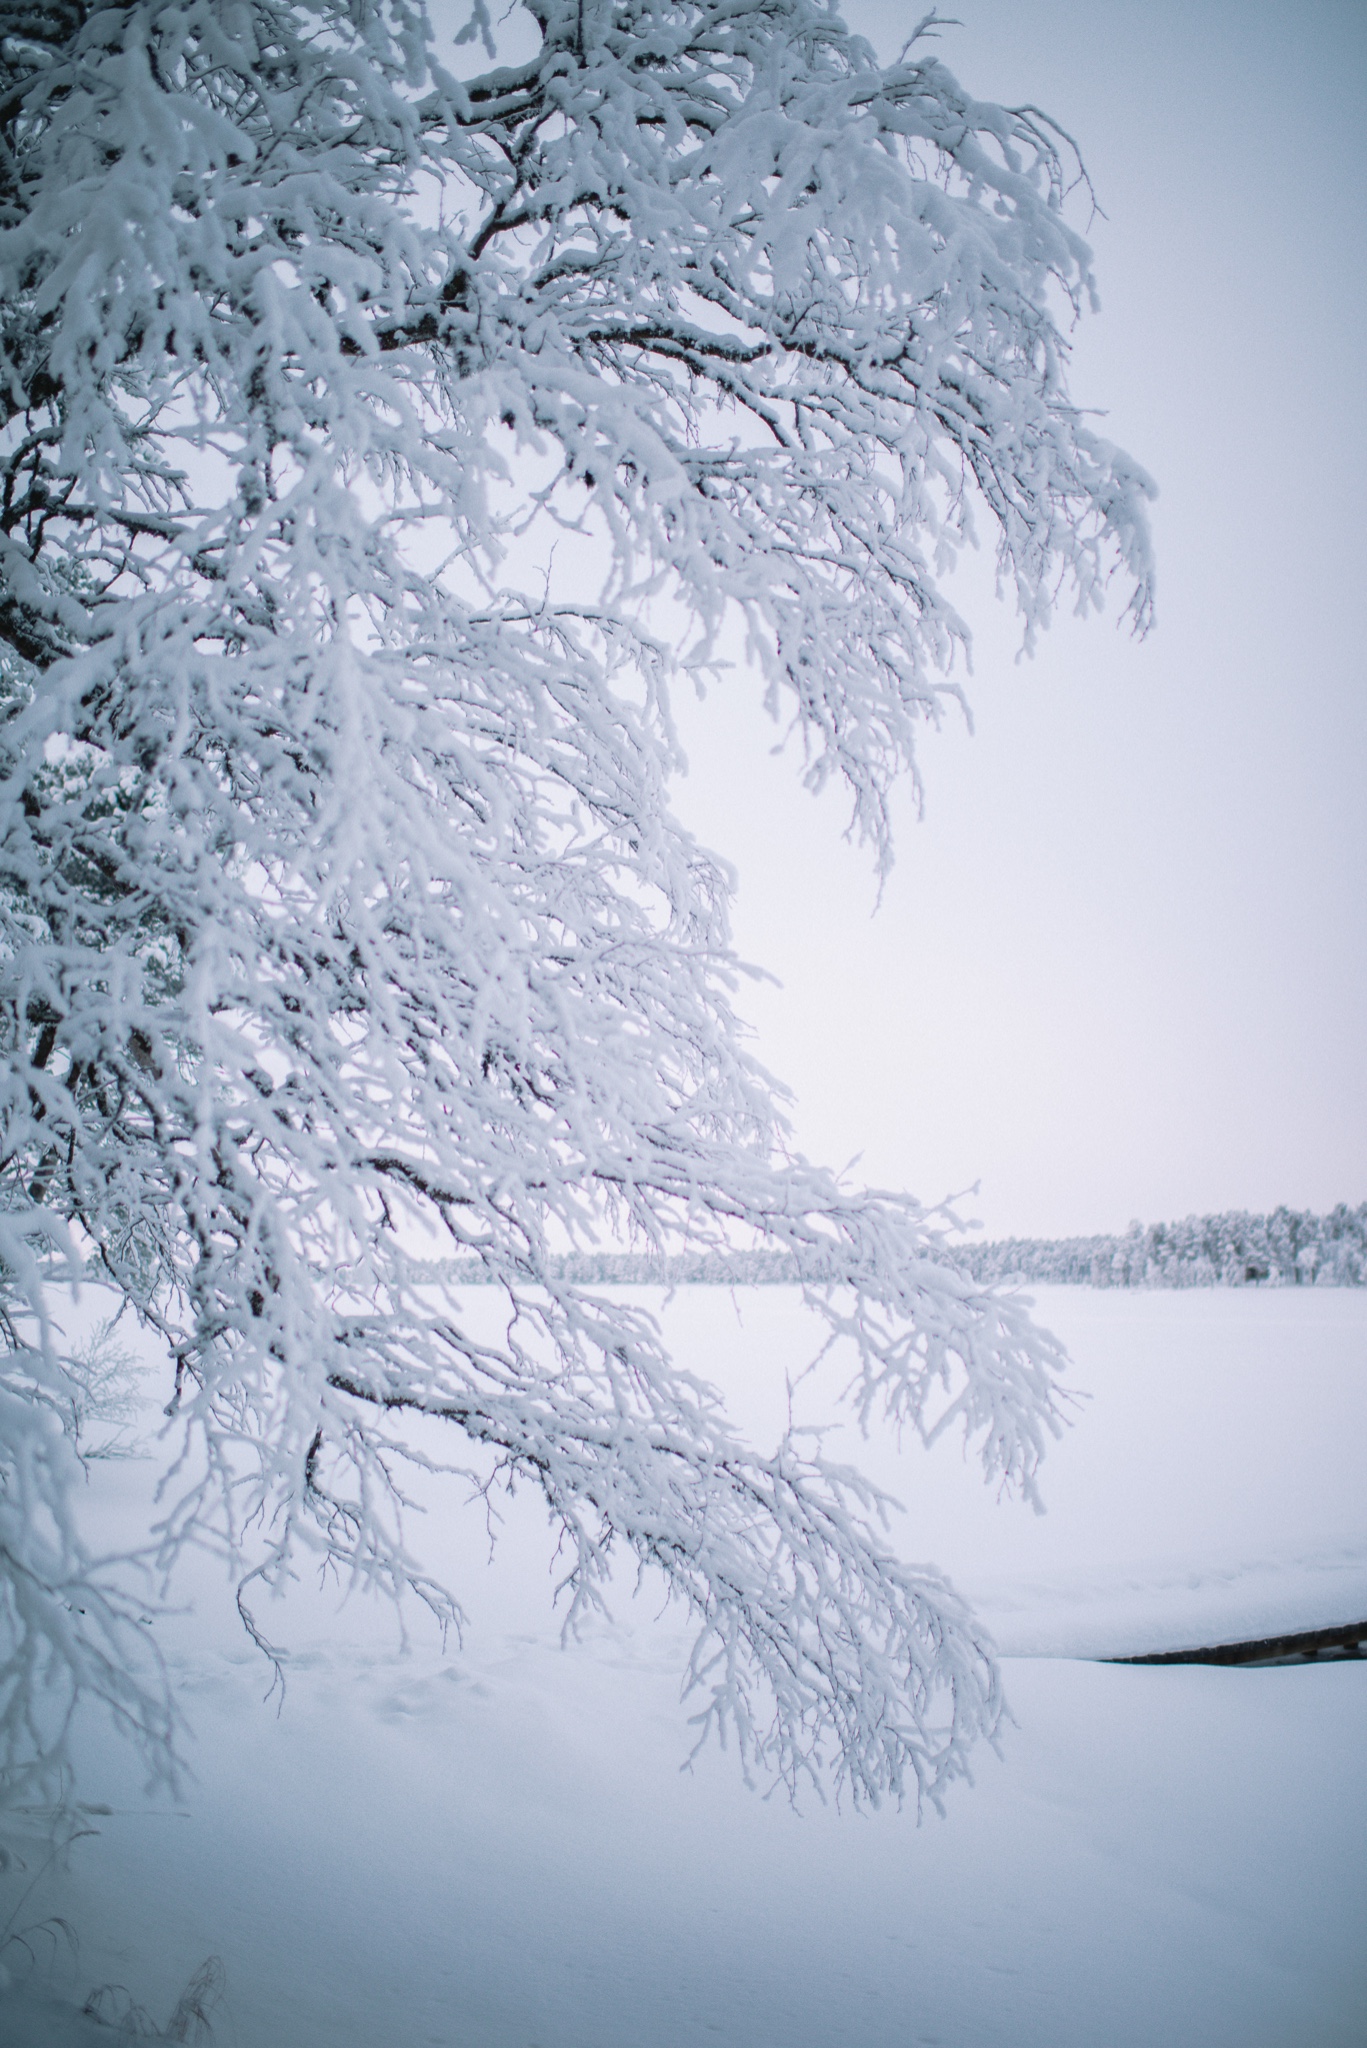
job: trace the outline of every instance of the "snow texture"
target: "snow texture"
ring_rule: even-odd
[[[1361,1616],[1367,1581],[1359,1447],[1367,1421],[1367,1297],[1357,1290],[1106,1292],[1063,1289],[1038,1304],[1066,1339],[1090,1402],[1051,1460],[1049,1514],[991,1502],[951,1445],[877,1468],[909,1501],[897,1547],[948,1565],[998,1632],[1012,1720],[937,1815],[755,1797],[715,1749],[681,1772],[692,1741],[678,1691],[680,1630],[656,1600],[619,1588],[614,1618],[564,1650],[545,1620],[551,1537],[531,1494],[513,1501],[491,1566],[483,1516],[433,1489],[422,1553],[458,1583],[473,1618],[464,1648],[443,1657],[422,1638],[401,1658],[374,1605],[293,1593],[291,1627],[303,1643],[281,1712],[262,1698],[267,1674],[227,1619],[221,1576],[205,1568],[193,1613],[160,1624],[195,1740],[196,1780],[178,1806],[146,1807],[127,1755],[92,1721],[80,1741],[91,1830],[26,1914],[65,1913],[81,1933],[81,1954],[20,1981],[0,2008],[0,2034],[25,2048],[95,2048],[109,2033],[77,2032],[74,2011],[92,1986],[117,1982],[161,2024],[206,1956],[221,1957],[227,1984],[216,2039],[238,2048],[826,2048],[1196,2048],[1361,2048],[1367,2011],[1362,1925],[1367,1663],[1258,1671],[1112,1668],[1070,1658],[1291,1622]],[[758,1442],[783,1423],[783,1356],[820,1343],[820,1323],[792,1290],[681,1290],[665,1315],[681,1363],[715,1376]],[[89,1509],[108,1542],[142,1512],[153,1467],[109,1461],[96,1469]]]

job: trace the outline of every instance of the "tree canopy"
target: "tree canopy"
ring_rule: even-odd
[[[795,727],[808,783],[844,782],[855,830],[887,864],[889,790],[948,693],[965,628],[942,586],[956,552],[985,516],[1029,637],[1065,591],[1090,611],[1118,569],[1140,628],[1151,606],[1143,472],[1089,428],[1067,394],[1068,321],[1094,296],[1088,248],[1067,218],[1072,145],[1041,113],[973,101],[921,37],[890,66],[814,0],[559,0],[533,7],[540,45],[529,62],[459,76],[416,0],[57,0],[0,7],[0,606],[4,691],[0,755],[0,1247],[11,1309],[3,1374],[3,1762],[17,1785],[59,1762],[68,1705],[93,1690],[158,1750],[169,1728],[120,1579],[90,1564],[70,1509],[76,1379],[46,1313],[53,1284],[92,1271],[165,1340],[176,1469],[155,1554],[212,1537],[238,1557],[247,1624],[260,1632],[250,1591],[322,1562],[460,1620],[456,1592],[430,1582],[404,1536],[400,1474],[418,1417],[450,1423],[491,1475],[536,1484],[566,1542],[568,1622],[599,1597],[616,1552],[656,1570],[696,1617],[699,1717],[788,1784],[827,1766],[858,1796],[937,1794],[1002,1710],[991,1650],[945,1581],[896,1558],[872,1488],[794,1436],[766,1455],[737,1438],[711,1389],[675,1366],[645,1309],[563,1277],[565,1250],[607,1242],[671,1253],[754,1247],[794,1255],[832,1332],[853,1345],[855,1407],[926,1436],[963,1428],[990,1473],[1028,1492],[1057,1409],[1057,1349],[1015,1302],[956,1268],[944,1222],[902,1195],[857,1190],[791,1152],[777,1090],[746,1050],[735,1013],[727,870],[672,818],[673,687],[741,687],[725,661],[740,643],[775,715]],[[477,1336],[441,1261],[474,1259],[507,1302],[499,1340]]]

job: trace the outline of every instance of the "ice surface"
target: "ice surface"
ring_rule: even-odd
[[[271,1623],[301,1645],[282,1713],[261,1703],[266,1680],[206,1569],[191,1613],[164,1630],[196,1741],[197,1780],[178,1811],[146,1809],[132,1767],[92,1733],[83,1794],[114,1808],[27,1912],[62,1911],[80,1931],[81,1952],[37,1993],[21,1987],[0,2004],[0,2039],[41,2048],[77,2042],[71,1996],[116,1980],[161,2022],[206,1953],[223,1957],[229,1990],[218,2039],[240,2048],[740,2048],[1153,2048],[1360,2048],[1367,2034],[1364,1892],[1366,1663],[1262,1671],[1116,1668],[1073,1658],[1361,1616],[1367,1591],[1361,1453],[1367,1414],[1367,1292],[1102,1294],[1039,1290],[1039,1314],[1065,1337],[1090,1400],[1049,1463],[1046,1516],[992,1500],[956,1453],[861,1447],[863,1460],[910,1503],[895,1536],[909,1557],[933,1557],[979,1602],[1004,1646],[1015,1725],[942,1818],[790,1806],[745,1790],[731,1757],[708,1752],[688,1771],[677,1618],[624,1596],[614,1622],[562,1652],[547,1608],[548,1549],[531,1499],[516,1501],[492,1568],[481,1521],[445,1511],[426,1534],[432,1557],[457,1567],[472,1627],[445,1659],[422,1636],[402,1659],[380,1614],[303,1594]],[[689,1289],[665,1310],[681,1355],[721,1384],[759,1438],[783,1425],[785,1373],[815,1341],[791,1292]],[[114,1465],[96,1479],[109,1528],[134,1513],[151,1468]],[[826,1395],[811,1382],[794,1399],[821,1407]]]

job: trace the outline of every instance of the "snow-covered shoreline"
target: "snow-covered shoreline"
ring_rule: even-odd
[[[481,1517],[428,1518],[433,1561],[456,1569],[471,1626],[446,1654],[418,1629],[404,1656],[383,1613],[302,1590],[270,1622],[296,1649],[284,1702],[263,1703],[268,1673],[231,1621],[225,1588],[204,1562],[189,1612],[162,1625],[198,1773],[177,1809],[146,1807],[130,1760],[88,1731],[82,1796],[111,1808],[30,1910],[64,1913],[81,1936],[75,1966],[59,1958],[45,2011],[12,1990],[7,2038],[37,2048],[112,2037],[74,2027],[73,2008],[94,1983],[121,1982],[161,2024],[206,1954],[222,1956],[228,1987],[217,2040],[237,2048],[811,2048],[1150,2048],[1159,2040],[1233,2048],[1360,2048],[1367,1987],[1360,1939],[1367,1662],[1295,1670],[1124,1669],[1082,1660],[1169,1643],[1175,1631],[1338,1613],[1367,1583],[1358,1453],[1367,1416],[1367,1293],[1312,1290],[1168,1295],[1039,1289],[1036,1314],[1067,1342],[1084,1403],[1045,1467],[1046,1515],[994,1500],[949,1444],[928,1455],[852,1436],[847,1448],[908,1503],[891,1532],[903,1555],[933,1558],[975,1602],[1001,1646],[1013,1725],[940,1817],[767,1800],[743,1786],[733,1757],[706,1750],[684,1771],[691,1736],[678,1694],[685,1633],[648,1588],[568,1650],[558,1646],[543,1525],[529,1497],[513,1501],[491,1565]],[[757,1442],[785,1419],[784,1369],[802,1358],[797,1290],[682,1290],[660,1308],[683,1363],[717,1382]],[[95,1474],[114,1532],[154,1468],[114,1464]]]

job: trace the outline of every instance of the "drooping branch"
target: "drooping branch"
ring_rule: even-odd
[[[806,735],[808,780],[845,779],[856,825],[887,864],[889,791],[946,694],[965,634],[939,572],[985,510],[1031,633],[1068,583],[1087,609],[1119,572],[1148,620],[1147,478],[1085,427],[1066,390],[1067,324],[1091,294],[1090,254],[1065,217],[1065,140],[1040,115],[973,102],[922,44],[890,68],[810,0],[552,0],[532,62],[462,82],[440,62],[419,9],[382,0],[133,0],[121,8],[0,9],[0,637],[0,1222],[54,1248],[65,1230],[168,1345],[185,1454],[161,1555],[214,1531],[252,1579],[287,1580],[301,1552],[458,1613],[408,1550],[397,1474],[420,1416],[535,1479],[569,1548],[571,1610],[600,1593],[614,1544],[663,1576],[698,1619],[702,1717],[791,1784],[824,1757],[860,1796],[937,1794],[1001,1710],[985,1644],[944,1584],[899,1562],[879,1531],[875,1490],[785,1442],[769,1457],[742,1446],[642,1312],[557,1277],[556,1250],[608,1238],[664,1251],[759,1244],[797,1257],[832,1340],[849,1349],[856,1412],[976,1442],[986,1471],[1028,1492],[1059,1411],[1059,1352],[1015,1303],[958,1272],[946,1226],[905,1196],[853,1192],[789,1154],[780,1093],[747,1052],[735,1013],[728,873],[670,814],[672,676],[715,669],[743,632],[762,687]],[[473,1345],[418,1243],[476,1257],[508,1298],[514,1334],[502,1348]],[[4,1279],[42,1304],[44,1263]]]

